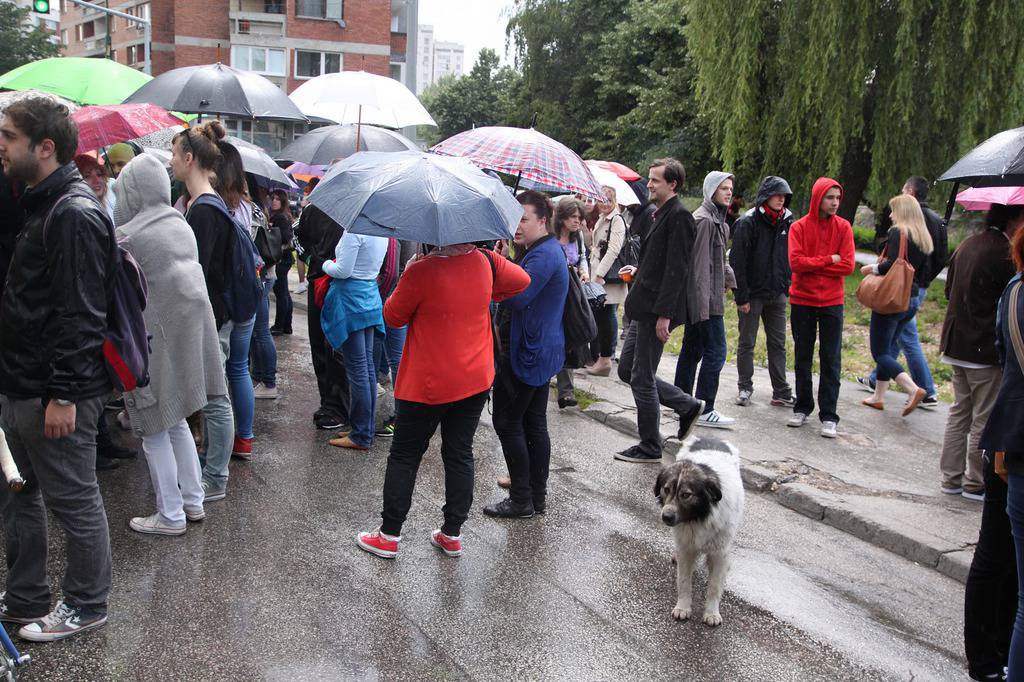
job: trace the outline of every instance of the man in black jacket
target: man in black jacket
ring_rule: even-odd
[[[302,210],[295,234],[301,252],[299,256],[306,262],[308,287],[307,292],[307,318],[312,360],[320,397],[320,408],[314,413],[314,422],[319,429],[329,430],[340,428],[348,423],[349,390],[345,368],[340,355],[331,348],[323,333],[320,317],[321,311],[315,300],[316,280],[325,276],[322,270],[323,262],[335,258],[335,249],[343,234],[343,228],[318,208],[310,204]]]
[[[691,263],[696,230],[693,218],[676,196],[684,182],[684,169],[679,161],[670,158],[657,160],[650,167],[648,186],[651,199],[657,207],[654,224],[642,243],[639,268],[625,267],[634,278],[625,302],[625,314],[631,319],[618,368],[620,380],[630,384],[637,408],[640,443],[614,455],[617,460],[640,463],[661,463],[663,443],[660,428],[660,404],[676,411],[680,416],[679,440],[689,436],[705,404],[670,383],[657,379],[656,372],[672,328],[694,319],[694,311],[688,311],[685,284]]]
[[[901,191],[917,199],[924,215],[926,225],[935,247],[929,257],[927,273],[922,280],[924,284],[914,295],[918,297],[918,307],[922,306],[926,297],[928,286],[942,271],[948,263],[948,233],[941,217],[926,204],[929,188],[927,179],[920,176],[913,176],[907,179]],[[925,389],[927,396],[920,402],[920,407],[927,408],[938,406],[937,394],[930,369],[919,340],[916,315],[905,327],[895,342],[892,355],[897,358],[901,350],[906,357],[908,371],[916,384]],[[887,205],[876,229],[876,239],[881,245],[892,226],[891,211]],[[876,373],[874,369],[867,377],[857,377],[857,382],[870,391],[874,390]]]
[[[0,127],[0,159],[7,174],[28,187],[21,200],[26,212],[25,226],[14,251],[0,308],[0,419],[13,455],[30,487],[16,495],[0,484],[0,501],[6,533],[8,582],[0,607],[0,620],[23,624],[19,636],[34,641],[53,641],[105,624],[111,577],[111,557],[107,521],[95,474],[96,424],[111,389],[103,353],[108,302],[114,268],[114,228],[72,162],[79,135],[66,107],[49,98],[33,97],[11,104]],[[47,576],[47,506],[65,533],[66,566],[62,599],[50,612],[50,591]]]
[[[769,373],[773,390],[771,406],[793,407],[792,390],[786,378],[786,349],[788,293],[791,277],[788,255],[788,235],[792,214],[788,207],[793,193],[785,179],[775,176],[768,176],[762,180],[755,199],[754,207],[737,220],[734,226],[730,261],[736,280],[734,295],[738,311],[739,333],[737,348],[738,390],[737,405],[748,406],[753,390],[753,354],[760,323],[763,319],[766,335]]]

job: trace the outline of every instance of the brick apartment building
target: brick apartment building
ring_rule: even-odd
[[[398,79],[415,92],[418,0],[96,0],[96,4],[152,20],[151,68],[153,76],[178,67],[221,62],[262,74],[289,93],[310,77],[345,70],[361,70]],[[60,36],[67,56],[107,56],[141,70],[144,60],[143,29],[123,19],[61,0]],[[227,121],[231,132],[274,151],[305,130],[304,126],[267,122]]]

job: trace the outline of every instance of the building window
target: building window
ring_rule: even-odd
[[[264,13],[275,14],[285,14],[285,0],[265,0],[264,5]]]
[[[68,46],[68,33],[67,29],[62,29],[60,32],[61,45]]]
[[[341,20],[343,17],[343,0],[296,0],[296,16],[334,20]]]
[[[337,53],[327,53],[296,50],[295,77],[301,79],[310,78],[329,73],[337,73],[341,71],[341,55]]]
[[[234,45],[231,50],[232,62],[232,67],[266,75],[277,76],[286,76],[286,59],[284,50],[250,46]]]

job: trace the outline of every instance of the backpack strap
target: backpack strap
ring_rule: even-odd
[[[1019,366],[1024,367],[1024,339],[1021,332],[1018,311],[1018,303],[1022,287],[1024,287],[1024,281],[1018,281],[1009,293],[1009,302],[1008,321],[1010,336]]]

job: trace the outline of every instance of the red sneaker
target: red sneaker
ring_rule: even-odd
[[[438,548],[448,556],[461,556],[462,551],[461,535],[454,538],[445,534],[439,529],[435,529],[431,535],[431,544]]]
[[[236,435],[234,441],[232,452],[232,456],[244,459],[250,459],[252,455],[252,448],[253,438],[242,438]]]
[[[372,532],[361,532],[356,535],[356,544],[363,550],[382,558],[391,559],[396,558],[398,552],[400,537],[388,536],[384,535],[379,528]]]

